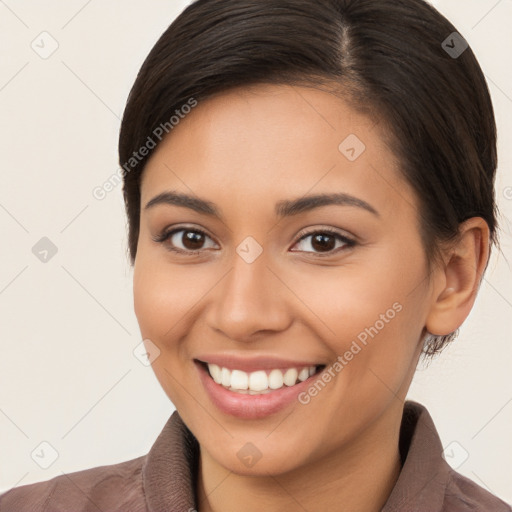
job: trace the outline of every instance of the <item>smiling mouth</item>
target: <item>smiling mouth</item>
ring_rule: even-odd
[[[246,372],[242,370],[225,368],[215,364],[197,360],[215,382],[230,391],[238,393],[256,395],[270,393],[288,387],[292,387],[306,380],[319,373],[324,369],[326,365],[322,365],[298,367],[292,367],[284,369],[269,369]]]

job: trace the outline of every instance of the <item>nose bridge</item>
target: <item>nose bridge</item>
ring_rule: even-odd
[[[242,340],[249,338],[255,332],[265,330],[278,330],[285,329],[289,321],[289,312],[286,307],[282,284],[268,267],[272,264],[263,249],[255,240],[249,237],[236,248],[231,261],[231,268],[219,284],[212,306],[213,313],[210,317],[209,323],[212,328],[222,331],[227,336],[233,339]]]

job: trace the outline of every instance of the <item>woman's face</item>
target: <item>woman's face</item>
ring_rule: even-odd
[[[140,233],[134,271],[134,308],[147,349],[155,356],[152,366],[160,383],[206,454],[227,469],[240,474],[275,474],[297,468],[364,443],[377,443],[384,430],[399,426],[403,403],[416,365],[433,295],[427,278],[426,261],[420,237],[416,197],[399,175],[394,157],[383,142],[382,127],[356,112],[334,95],[311,88],[261,85],[231,91],[200,103],[155,150],[144,171],[141,189]],[[213,381],[201,361],[227,368],[218,372],[227,386],[275,387],[270,392],[254,394],[230,391]],[[184,194],[192,199],[176,204],[170,199],[148,203],[162,193]],[[324,370],[301,382],[309,365]],[[308,197],[325,195],[329,201],[308,201]],[[176,231],[164,241],[154,241],[169,232]]]

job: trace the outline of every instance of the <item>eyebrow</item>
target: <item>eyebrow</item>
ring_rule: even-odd
[[[334,193],[330,194],[321,194],[305,196],[297,199],[278,201],[275,206],[275,215],[280,218],[289,217],[321,207],[330,205],[353,206],[366,210],[376,216],[380,217],[379,213],[375,208],[365,201],[354,196],[344,193]],[[157,205],[170,205],[188,208],[197,212],[203,214],[223,220],[223,217],[219,208],[212,202],[186,194],[173,191],[167,191],[161,193],[154,197],[145,205],[144,210],[148,210]]]

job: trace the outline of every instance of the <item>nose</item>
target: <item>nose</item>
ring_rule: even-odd
[[[264,252],[250,264],[235,252],[232,267],[224,276],[215,288],[207,316],[207,321],[210,328],[233,340],[243,342],[253,341],[257,338],[287,329],[291,322],[291,308],[287,307],[287,302],[293,295],[269,264]]]

